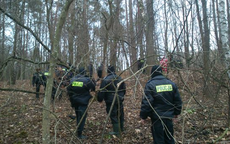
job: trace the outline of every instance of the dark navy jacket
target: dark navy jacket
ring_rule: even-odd
[[[117,85],[120,81],[122,81],[121,77],[117,76],[115,73],[111,73],[103,79],[101,84],[99,93],[98,94],[98,101],[101,102],[102,102],[104,99],[106,103],[112,103],[114,97],[116,93]],[[124,82],[123,82],[118,89],[117,93],[119,97],[119,99],[122,103],[123,102],[125,93],[126,93],[126,86]]]
[[[70,100],[72,107],[76,105],[88,105],[89,101],[92,97],[90,93],[90,91],[95,91],[95,82],[89,79],[91,78],[87,77],[86,77],[82,75],[76,75],[78,76],[74,76],[70,81],[70,85],[67,88],[68,94],[70,98]]]
[[[33,74],[32,83],[33,87],[35,83],[36,85],[40,84],[38,85],[44,85],[44,84],[46,80],[46,79],[45,75],[41,72],[36,72]]]
[[[180,95],[177,88],[176,84],[162,75],[158,75],[154,77],[146,84],[144,91],[145,95],[142,100],[140,116],[142,119],[146,119],[149,115],[152,119],[158,119],[159,117],[164,118],[173,118],[175,114],[176,115],[180,115],[182,107],[182,103]],[[151,106],[149,104],[150,101]],[[152,105],[153,109],[151,108]]]

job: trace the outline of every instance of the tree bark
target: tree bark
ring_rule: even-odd
[[[189,66],[189,38],[188,34],[189,36],[188,32],[189,34],[188,29],[188,21],[185,21],[187,8],[186,9],[186,5],[184,3],[186,1],[181,2],[183,3],[182,8],[183,10],[183,21],[185,22],[184,35],[184,53],[185,51],[184,55],[186,60],[186,64],[188,68]]]
[[[75,27],[75,13],[74,9],[75,5],[74,2],[72,5],[70,19],[70,25],[68,29],[68,33],[69,47],[68,45],[69,49],[69,62],[72,66],[73,62],[73,51],[74,43],[75,29],[74,31]]]
[[[224,52],[225,56],[225,60],[226,68],[229,80],[230,80],[230,49],[228,43],[229,45],[228,40],[229,36],[228,35],[228,30],[226,17],[225,10],[226,10],[225,7],[225,1],[223,0],[219,0],[219,9],[218,13],[219,11],[220,27],[220,34],[221,42]],[[230,127],[230,94],[229,96],[229,100],[228,107],[229,105],[228,114],[228,121],[227,126]]]
[[[205,84],[204,93],[206,96],[210,97],[210,91],[211,91],[210,87],[209,83],[210,85],[209,71],[210,73],[210,35],[208,23],[207,7],[207,3],[206,0],[202,0],[203,17],[204,35],[204,39],[203,39],[204,41],[202,42],[203,54],[204,71]]]
[[[140,0],[137,3],[137,9],[138,7],[137,16],[137,44],[140,51],[140,58],[144,58],[145,57],[144,53],[145,53],[143,44],[143,40],[144,24],[144,19],[142,15],[144,10],[144,7],[143,2],[144,1]]]
[[[209,74],[210,64],[209,53],[210,49],[209,40],[210,35],[209,37],[208,19],[207,12],[206,0],[202,0],[203,18],[203,25],[202,23],[200,14],[199,9],[199,7],[198,0],[196,0],[196,4],[197,10],[198,19],[200,31],[202,41],[203,57],[203,63],[204,69],[203,67],[204,77],[204,83],[205,87],[203,93],[204,91],[204,95],[209,96],[210,91],[209,86]],[[204,26],[204,31],[203,29]]]
[[[165,23],[165,32],[164,37],[165,39],[164,38],[165,51],[167,54],[168,50],[168,23],[167,8],[167,0],[164,0],[164,9]]]
[[[15,85],[16,84],[16,80],[15,67],[15,61],[13,60],[10,64],[10,79],[9,84],[11,85]],[[16,22],[15,23],[15,31],[14,35],[13,50],[13,54],[11,55],[16,56],[17,42],[18,38],[18,34],[19,30],[17,29],[19,29]]]
[[[213,21],[214,27],[214,31],[216,39],[217,46],[218,48],[218,54],[220,59],[224,54],[223,54],[223,50],[221,46],[220,47],[220,42],[218,34],[218,29],[217,22],[216,18],[217,19],[216,15],[216,11],[215,4],[216,4],[215,0],[212,0],[213,15]],[[218,63],[221,64],[221,60],[219,59],[218,58]]]
[[[147,18],[146,35],[146,53],[148,54],[147,57],[147,65],[151,66],[152,65],[157,64],[156,53],[156,49],[154,43],[153,34],[155,33],[154,30],[154,21],[153,4],[153,0],[146,0],[147,12]],[[150,74],[151,72],[151,67],[148,67],[147,70],[147,74]]]
[[[134,31],[134,27],[133,16],[133,7],[132,0],[129,0],[129,28],[130,44],[129,48],[130,47],[131,56],[130,60],[131,58],[131,65],[135,63],[137,60],[137,52],[136,43]],[[133,72],[136,72],[137,70],[137,64],[133,65]]]
[[[50,142],[50,112],[51,96],[53,84],[53,79],[52,75],[54,75],[56,62],[56,59],[54,59],[58,57],[59,41],[60,43],[61,34],[64,23],[65,23],[68,12],[68,10],[71,4],[74,0],[67,0],[63,9],[60,16],[55,34],[53,46],[54,46],[52,49],[52,54],[53,56],[51,57],[49,73],[51,73],[51,76],[48,78],[47,85],[45,93],[43,110],[43,114],[42,129],[42,140],[43,144],[49,144]]]
[[[110,65],[113,65],[115,68],[116,69],[118,58],[118,53],[117,55],[118,51],[118,42],[120,38],[121,33],[122,34],[121,30],[122,28],[120,24],[120,18],[119,20],[120,14],[120,8],[121,0],[116,0],[115,2],[116,6],[115,13],[114,11],[115,15],[112,17],[114,18],[113,29],[112,27],[113,35],[112,46],[110,50],[111,51],[110,54]]]
[[[2,17],[1,16],[2,20],[2,28],[1,26],[2,32],[2,38],[1,49],[0,47],[1,51],[0,65],[3,65],[3,63],[5,60],[5,15],[1,15]],[[4,80],[4,79],[3,75],[0,75],[0,80]]]

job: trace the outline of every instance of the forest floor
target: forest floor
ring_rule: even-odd
[[[75,143],[96,144],[101,142],[107,144],[111,143],[138,144],[149,144],[153,142],[150,127],[150,119],[145,125],[141,125],[139,116],[142,96],[142,89],[147,81],[147,78],[142,75],[139,76],[140,84],[135,85],[134,81],[130,80],[126,82],[128,90],[124,103],[125,121],[125,130],[120,138],[107,134],[113,129],[109,120],[107,124],[105,124],[107,115],[105,109],[105,103],[102,108],[97,101],[94,101],[89,108],[88,115],[83,134],[89,137],[85,140],[79,141],[75,134],[76,126],[76,120],[72,120],[68,115],[75,115],[65,92],[64,92],[61,100],[56,99],[51,109],[52,113],[51,120],[51,143],[60,144]],[[227,103],[228,96],[226,90],[221,90],[217,97],[213,92],[214,99],[208,100],[201,95],[201,86],[199,77],[195,75],[188,75],[183,72],[181,76],[185,78],[183,82],[179,80],[178,75],[171,76],[170,78],[177,83],[183,100],[183,110],[178,122],[174,124],[174,136],[178,144],[179,143],[191,144],[196,143],[213,143],[216,139],[220,143],[230,143],[230,131],[228,131],[221,137],[226,129],[228,104]],[[0,91],[0,144],[35,144],[42,143],[42,113],[44,96],[40,95],[40,99],[36,101],[35,94],[31,94],[11,91]],[[5,83],[1,82],[0,85],[1,88],[7,88],[22,89],[30,91],[36,91],[31,85],[29,80],[18,80],[15,86],[11,87]],[[104,127],[106,132],[102,136]],[[217,88],[214,84],[213,89]],[[43,87],[40,91],[44,92]],[[188,80],[185,85],[186,78]],[[193,79],[191,82],[191,76]]]

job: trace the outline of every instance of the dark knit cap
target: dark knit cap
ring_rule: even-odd
[[[152,79],[153,77],[158,75],[162,75],[162,69],[160,65],[154,65],[151,70],[151,75]]]
[[[107,73],[111,73],[116,71],[115,70],[114,66],[109,66],[107,70]]]

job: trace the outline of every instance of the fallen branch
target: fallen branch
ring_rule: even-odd
[[[4,88],[0,88],[0,91],[7,91],[20,92],[26,93],[39,94],[43,95],[46,93],[42,93],[38,92],[40,93],[30,91],[17,89],[13,89],[7,88],[8,89]]]
[[[212,142],[214,143],[218,142],[220,140],[226,135],[229,130],[229,128],[226,128],[222,135]]]

